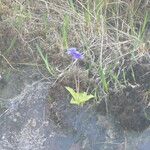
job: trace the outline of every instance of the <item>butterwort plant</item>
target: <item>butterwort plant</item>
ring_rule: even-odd
[[[65,87],[69,93],[70,93],[72,97],[70,103],[73,104],[80,106],[83,106],[84,103],[92,99],[93,97],[94,99],[94,96],[90,94],[89,96],[87,93],[88,92],[79,92],[79,87],[77,86],[75,87],[77,88],[76,91],[70,87]],[[77,51],[77,48],[71,48],[67,50],[68,55],[69,55],[71,56],[73,60],[83,60],[84,58],[83,53],[79,53],[81,52]],[[79,81],[78,80],[78,84],[76,82],[76,86],[77,85],[79,85]],[[79,75],[78,73],[77,75]]]
[[[88,92],[77,92],[73,90],[73,89],[69,87],[65,87],[71,95],[72,97],[71,101],[69,102],[72,104],[78,105],[79,106],[83,106],[84,103],[92,99],[93,97],[94,99],[94,96],[90,94],[89,96],[87,93]]]

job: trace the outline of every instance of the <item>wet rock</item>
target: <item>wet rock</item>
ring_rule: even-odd
[[[27,67],[22,69],[19,68],[15,70],[11,70],[9,69],[4,72],[1,76],[0,83],[0,98],[7,99],[12,98],[21,93],[23,89],[24,89],[26,85],[31,84],[34,82],[39,80],[43,78],[42,77],[37,71],[38,70],[31,68]]]
[[[138,137],[136,142],[137,144],[137,150],[149,150],[150,146],[150,128],[147,129]]]
[[[44,136],[44,122],[46,121],[45,112],[46,98],[48,91],[48,83],[35,83],[31,85],[26,87],[21,93],[21,94],[12,99],[8,100],[11,102],[10,105],[5,112],[1,115],[0,124],[0,142],[1,150],[5,150],[9,149],[16,150],[25,150],[34,149],[32,150],[39,149],[44,149],[44,143],[46,139]]]
[[[138,150],[149,150],[150,146],[150,142],[146,142],[148,143],[143,143],[138,146]]]

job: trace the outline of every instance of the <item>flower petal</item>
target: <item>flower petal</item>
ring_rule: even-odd
[[[67,53],[72,56],[73,59],[83,59],[84,57],[82,53],[78,52],[76,48],[72,48],[68,49]]]

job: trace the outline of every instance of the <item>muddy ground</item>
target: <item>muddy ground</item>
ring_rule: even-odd
[[[109,95],[109,97],[107,101],[103,100],[102,101],[98,107],[98,111],[99,111],[106,115],[107,113],[112,115],[116,117],[116,122],[120,124],[125,130],[129,130],[142,131],[148,127],[149,127],[150,123],[149,113],[150,109],[150,64],[149,60],[144,57],[143,58],[134,64],[133,64],[132,68],[130,67],[125,71],[127,71],[126,78],[128,83],[126,84],[129,84],[125,86],[119,91],[114,91],[112,90]]]
[[[145,148],[149,147],[149,125],[148,112],[145,116],[147,110],[149,109],[148,105],[149,101],[149,90],[144,87],[144,81],[138,85],[131,85],[118,92],[111,92],[107,101],[109,114],[106,113],[105,106],[102,100],[99,106],[93,102],[88,103],[81,107],[75,106],[70,104],[70,98],[62,82],[53,84],[53,81],[48,81],[41,76],[36,70],[28,68],[23,68],[18,72],[9,72],[6,77],[4,73],[0,82],[1,88],[1,99],[4,104],[1,113],[1,136],[0,145],[2,150],[7,150],[11,148],[13,150],[28,150],[29,148],[41,150],[47,150],[48,148],[60,150],[103,150],[115,150],[134,149],[145,150]],[[24,140],[27,144],[22,144]]]

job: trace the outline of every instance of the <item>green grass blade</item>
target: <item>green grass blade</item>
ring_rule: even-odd
[[[38,44],[36,44],[36,48],[40,55],[40,56],[44,62],[45,66],[49,73],[53,76],[55,75],[54,72],[54,70],[50,64],[49,63],[47,54],[44,58],[43,52],[42,54],[42,49],[40,48]]]

